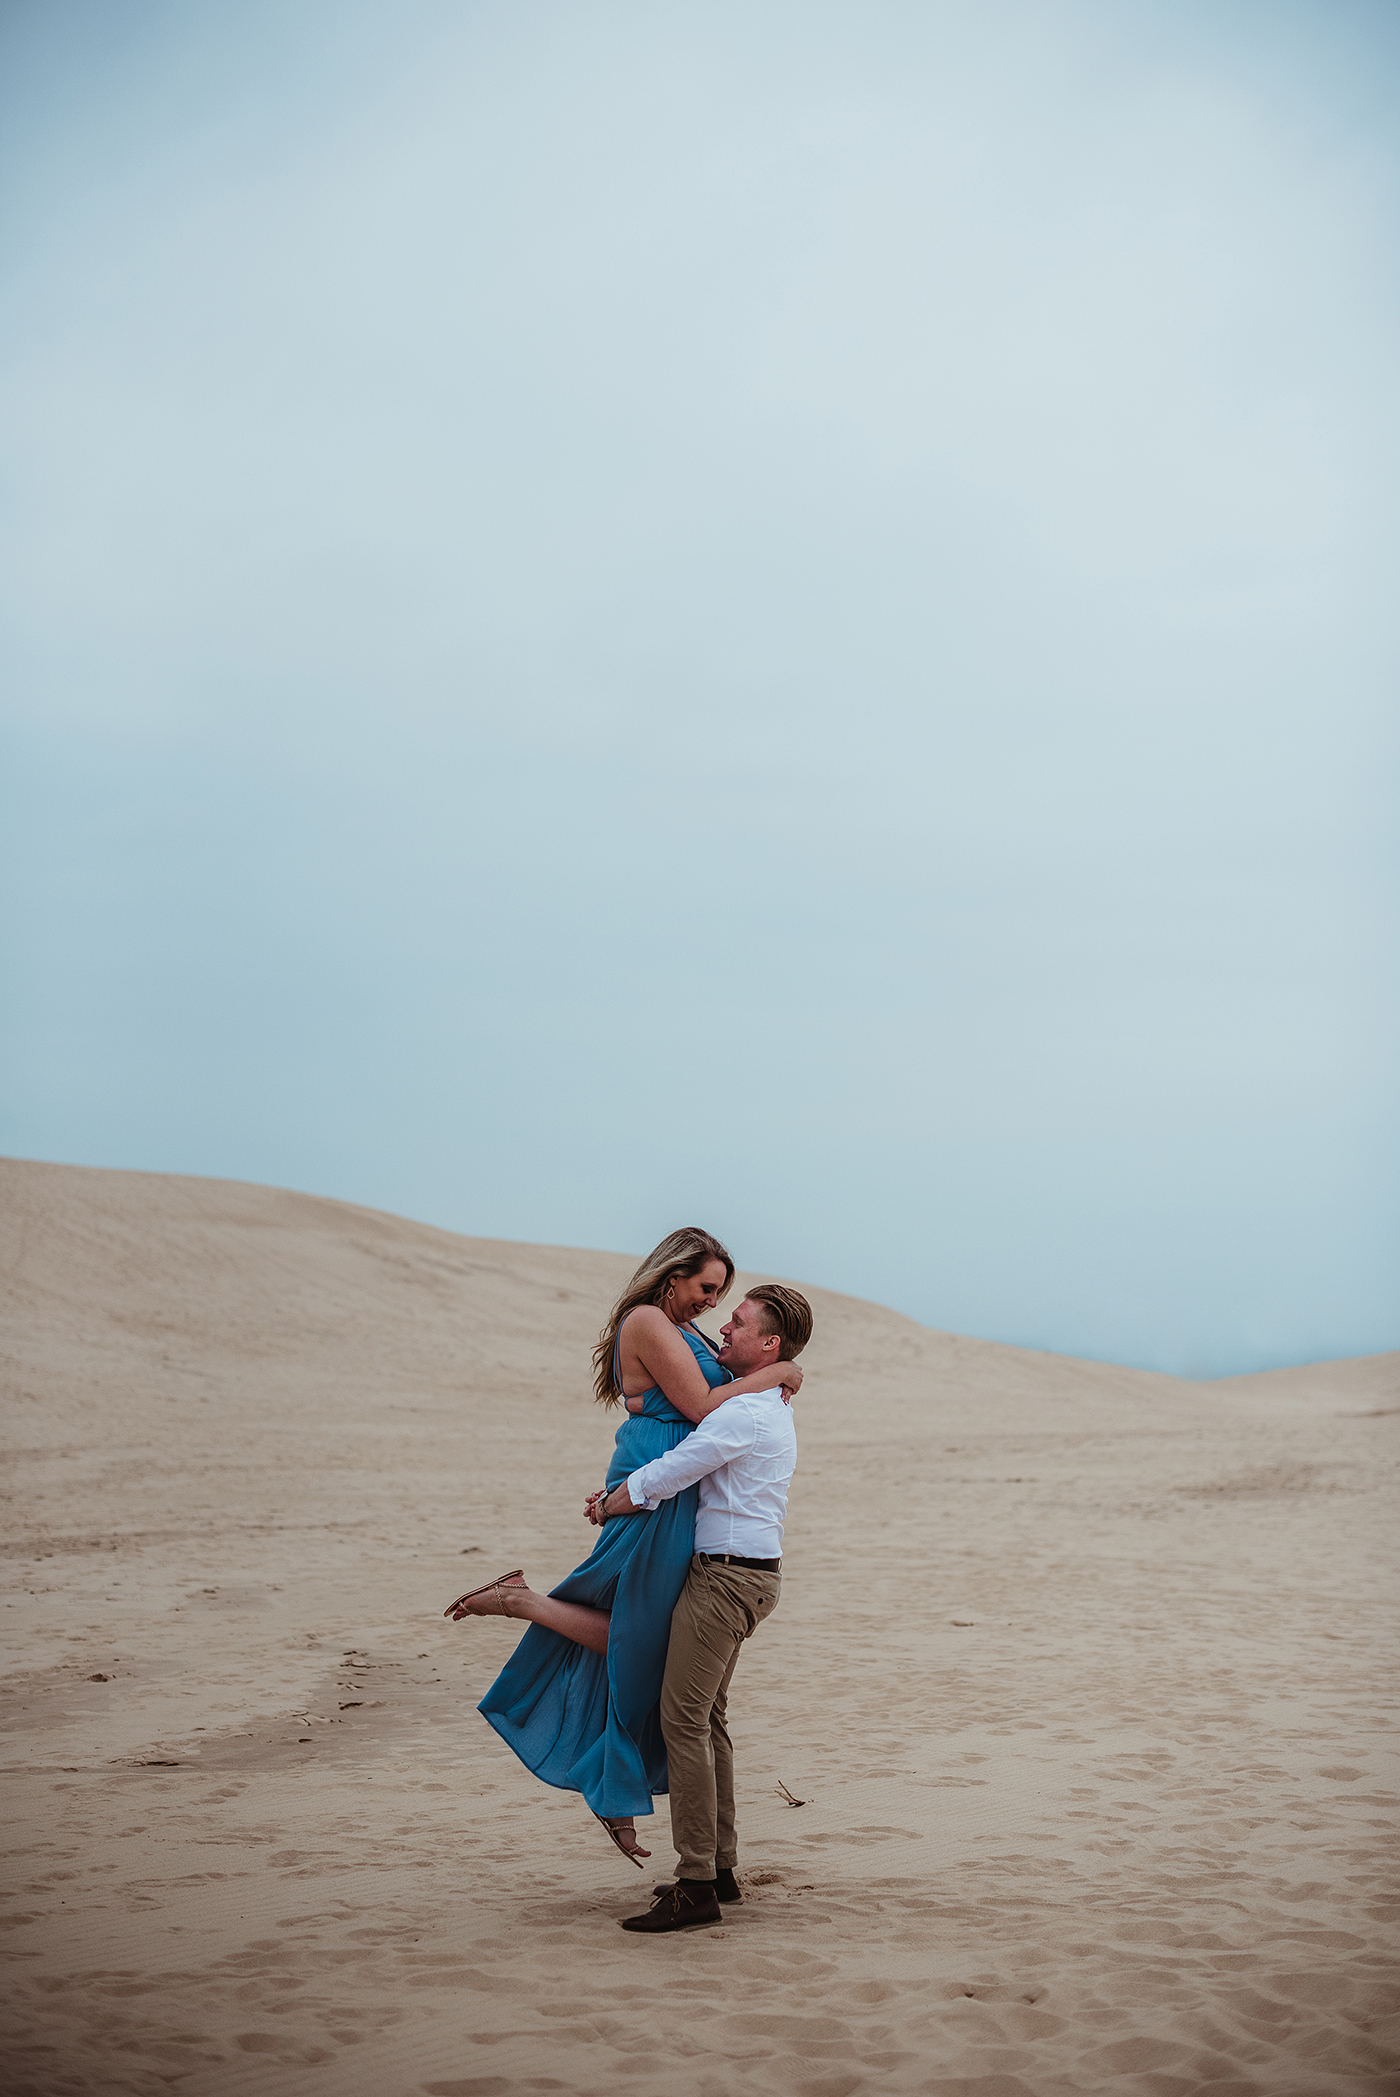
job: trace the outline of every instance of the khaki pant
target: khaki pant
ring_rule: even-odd
[[[726,1725],[727,1691],[742,1644],[777,1605],[781,1584],[779,1574],[708,1562],[696,1555],[673,1615],[660,1706],[660,1720],[667,1751],[673,1843],[680,1857],[679,1877],[712,1880],[718,1867],[733,1868],[737,1861],[732,1748]]]

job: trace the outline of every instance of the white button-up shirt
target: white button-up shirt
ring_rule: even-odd
[[[699,1505],[695,1528],[696,1552],[731,1553],[754,1558],[780,1558],[789,1484],[796,1468],[797,1446],[793,1414],[779,1387],[771,1391],[728,1399],[711,1412],[675,1449],[635,1470],[625,1482],[634,1507],[651,1509],[698,1481]]]

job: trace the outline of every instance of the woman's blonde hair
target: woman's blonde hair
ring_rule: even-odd
[[[718,1259],[725,1267],[724,1296],[732,1284],[735,1270],[733,1259],[718,1238],[696,1227],[683,1227],[671,1233],[645,1258],[614,1305],[594,1352],[594,1394],[597,1402],[609,1407],[623,1399],[615,1373],[617,1337],[622,1323],[631,1311],[643,1305],[661,1306],[675,1280],[696,1276],[710,1261]]]

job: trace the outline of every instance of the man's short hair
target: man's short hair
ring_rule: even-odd
[[[791,1360],[801,1353],[810,1340],[813,1329],[813,1316],[809,1303],[798,1291],[784,1285],[774,1283],[757,1285],[746,1292],[747,1298],[760,1306],[760,1329],[767,1335],[781,1335],[779,1359]]]

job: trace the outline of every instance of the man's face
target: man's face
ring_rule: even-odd
[[[781,1336],[767,1333],[762,1328],[763,1307],[746,1297],[736,1307],[731,1319],[721,1329],[724,1342],[718,1360],[737,1377],[743,1377],[758,1369],[776,1365],[780,1358]]]

